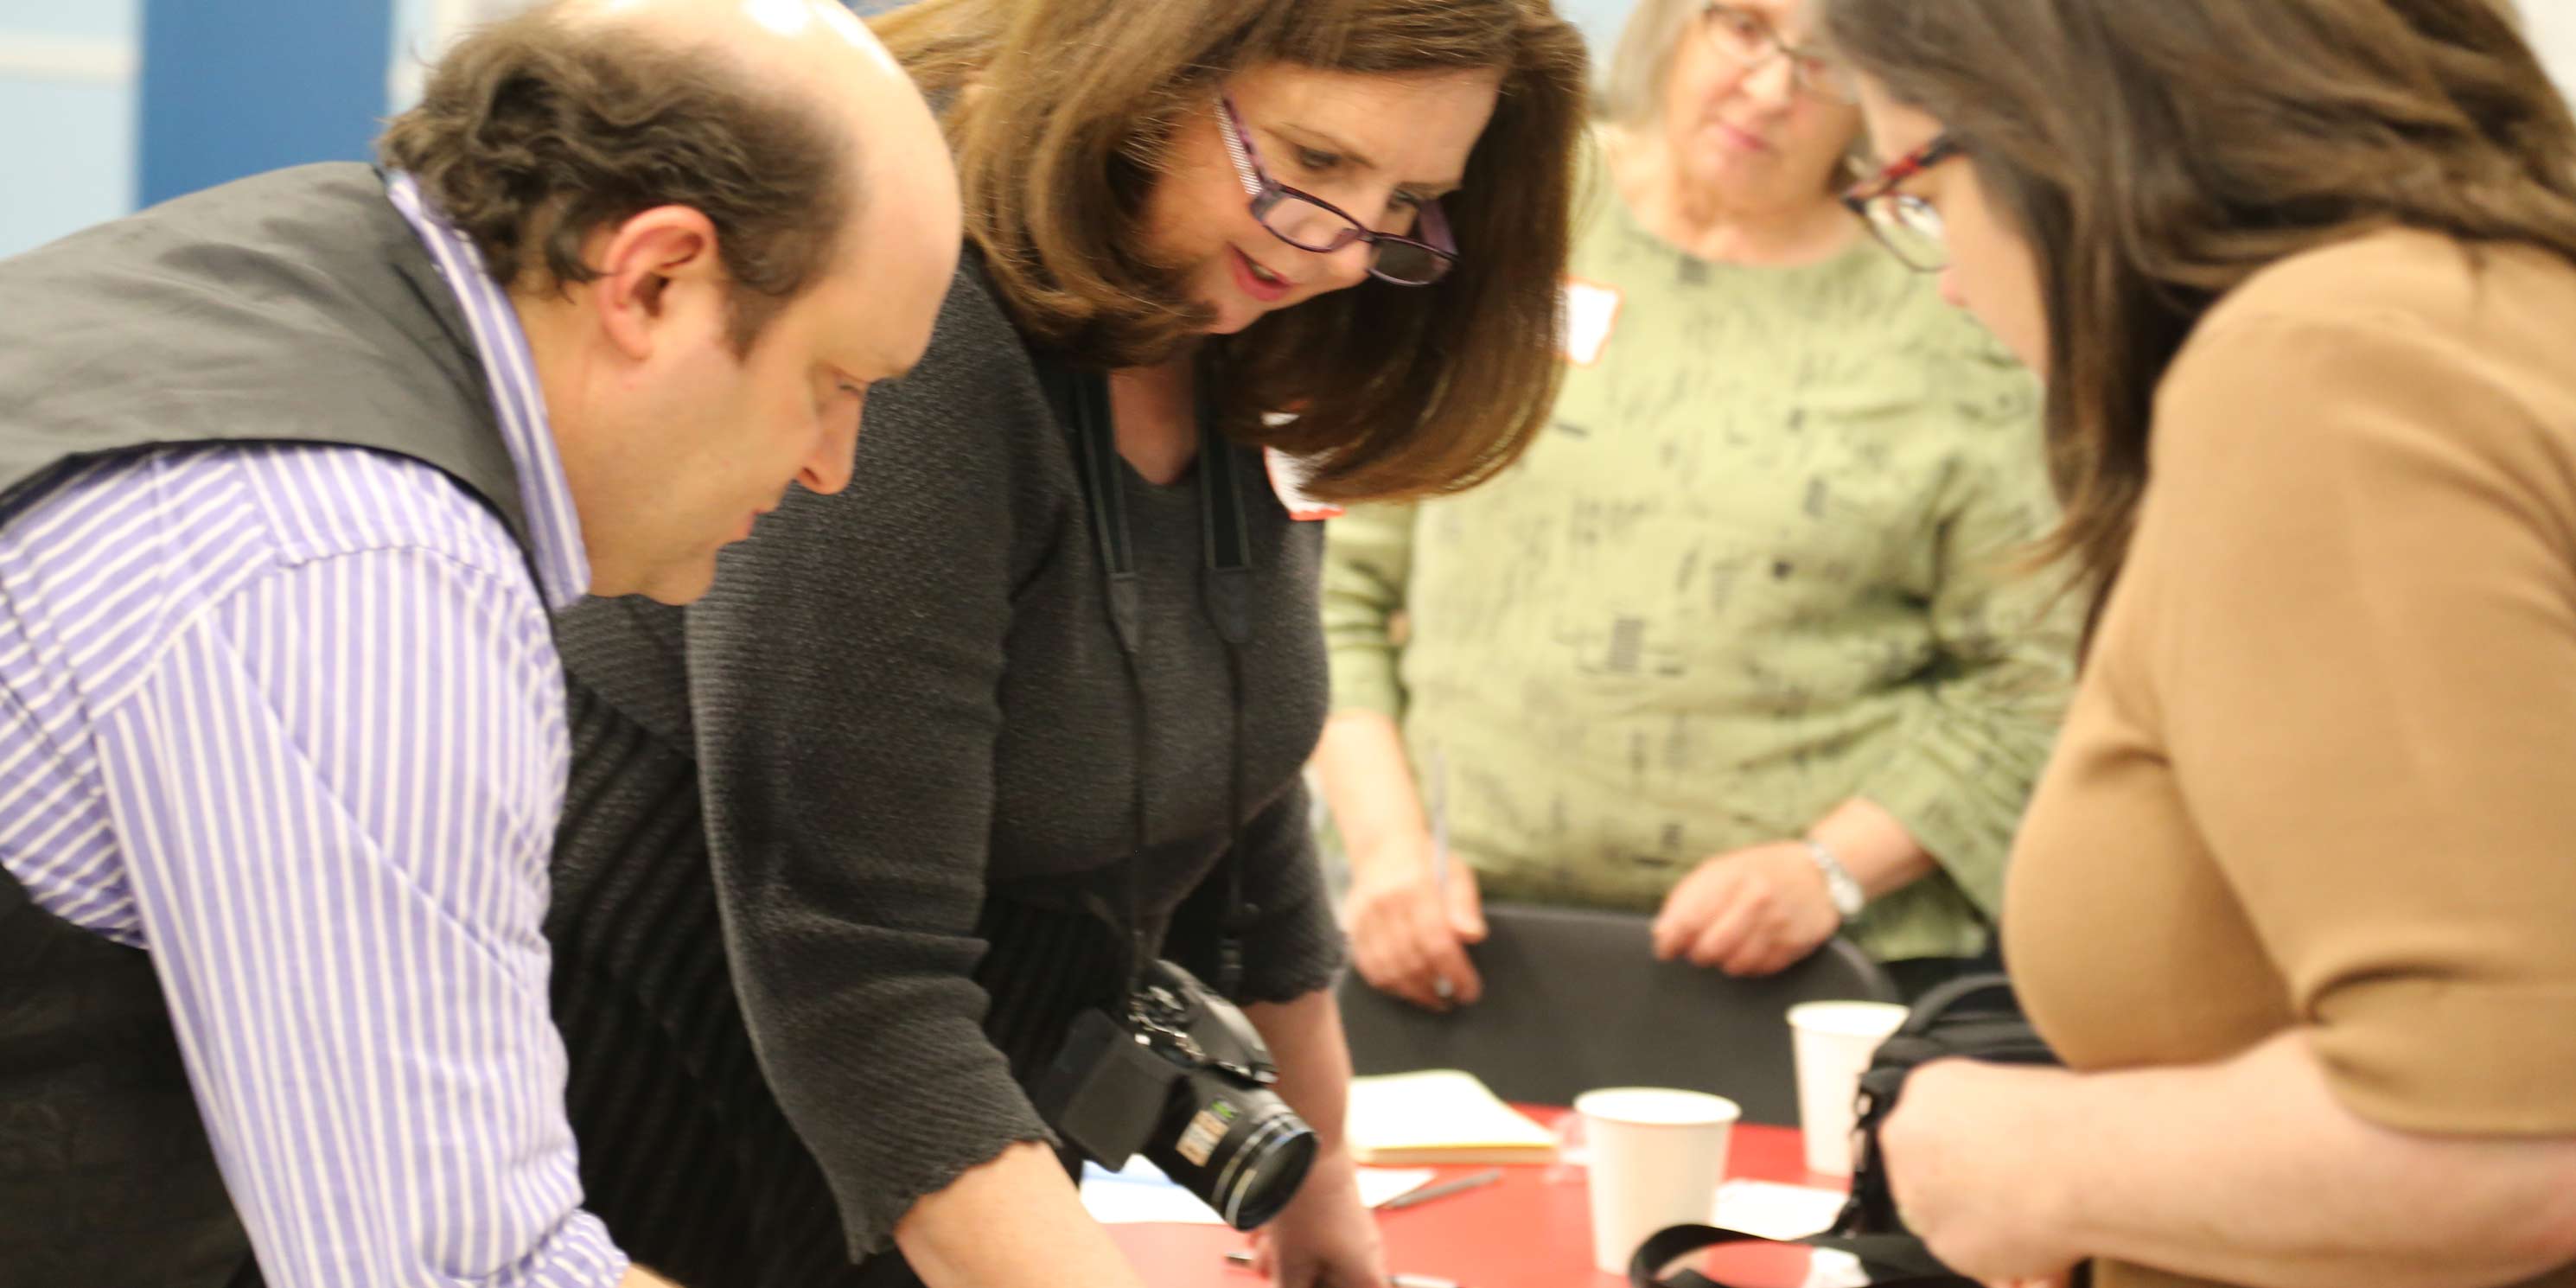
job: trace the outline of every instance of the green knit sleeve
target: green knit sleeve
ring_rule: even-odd
[[[1321,573],[1321,609],[1329,661],[1333,710],[1373,710],[1400,719],[1405,705],[1399,671],[1401,644],[1397,634],[1409,582],[1415,508],[1409,504],[1358,506],[1328,523],[1325,555]]]
[[[1940,555],[1929,615],[1942,660],[1927,672],[1928,700],[1914,707],[1891,755],[1865,780],[1860,794],[1892,812],[1989,920],[2000,913],[2005,863],[2031,790],[2048,756],[2071,689],[2079,606],[2059,575],[2025,568],[2029,548],[2055,521],[2038,423],[2039,397],[2030,376],[1998,352],[1961,365],[1949,432],[1958,449],[1944,461],[1933,514]]]

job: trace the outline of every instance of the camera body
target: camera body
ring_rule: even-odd
[[[1288,1203],[1310,1167],[1318,1147],[1312,1129],[1272,1090],[1278,1073],[1256,1031],[1239,1009],[1172,962],[1156,961],[1122,1012],[1100,1007],[1078,1015],[1056,1057],[1030,1081],[1031,1098],[1042,1116],[1064,1140],[1104,1167],[1119,1169],[1140,1152],[1239,1230],[1257,1229]]]

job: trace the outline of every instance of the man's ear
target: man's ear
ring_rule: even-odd
[[[618,224],[595,230],[585,248],[585,261],[602,275],[588,284],[591,303],[611,344],[632,360],[651,357],[657,339],[674,323],[693,322],[682,314],[709,308],[722,310],[728,278],[723,267],[714,226],[702,212],[686,206],[662,206],[643,211]]]

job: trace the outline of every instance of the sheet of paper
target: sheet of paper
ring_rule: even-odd
[[[1396,1169],[1390,1168],[1357,1167],[1359,1193],[1365,1206],[1374,1209],[1393,1199],[1429,1183],[1437,1173],[1431,1168]]]
[[[1080,1187],[1081,1200],[1092,1217],[1103,1224],[1224,1224],[1220,1215],[1158,1170],[1151,1162],[1139,1156],[1124,1169],[1114,1173],[1090,1163],[1085,1166]],[[1430,1169],[1389,1169],[1358,1167],[1358,1186],[1364,1203],[1371,1208],[1428,1183],[1436,1173]]]
[[[1817,1233],[1831,1227],[1847,1197],[1838,1191],[1752,1180],[1732,1180],[1719,1185],[1711,1224],[1774,1239],[1791,1240]]]
[[[1808,1272],[1798,1288],[1868,1288],[1871,1279],[1858,1257],[1836,1250],[1817,1250],[1811,1253]]]
[[[1146,1159],[1137,1156],[1122,1171],[1114,1172],[1086,1162],[1079,1189],[1085,1208],[1093,1218],[1103,1224],[1135,1224],[1158,1223],[1223,1225],[1222,1218],[1211,1208],[1170,1179]]]
[[[1453,1069],[1354,1078],[1347,1113],[1347,1135],[1360,1157],[1388,1156],[1387,1161],[1413,1162],[1400,1156],[1407,1152],[1458,1152],[1473,1158],[1475,1150],[1517,1150],[1551,1156],[1557,1141],[1553,1133],[1505,1104],[1473,1076]]]

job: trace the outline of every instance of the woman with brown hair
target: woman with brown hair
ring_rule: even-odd
[[[2032,1016],[2070,1071],[1932,1064],[1912,1078],[1882,1140],[1903,1216],[1954,1267],[1988,1280],[2047,1279],[2091,1259],[2097,1285],[2576,1285],[2576,586],[2576,123],[2494,0],[1829,0],[1827,31],[1855,65],[1882,173],[1855,193],[1896,249],[2046,371],[2052,465],[2067,514],[2055,544],[2084,574],[2094,612],[2078,695],[2015,852],[2007,884],[2004,946]]]
[[[1313,852],[1299,771],[1323,720],[1325,673],[1314,600],[1321,525],[1294,521],[1257,448],[1302,465],[1304,495],[1322,501],[1454,491],[1511,461],[1546,417],[1583,89],[1581,42],[1540,0],[929,0],[877,20],[885,43],[945,109],[970,243],[929,353],[910,375],[869,394],[852,485],[838,496],[792,495],[723,565],[711,596],[685,615],[630,601],[587,604],[562,618],[576,747],[551,920],[572,1107],[591,1204],[640,1258],[690,1285],[1132,1285],[1051,1147],[1115,1154],[1094,1093],[1217,1054],[1201,1028],[1185,1050],[1140,978],[1166,957],[1244,1007],[1309,1138],[1230,1098],[1169,1150],[1196,1163],[1232,1120],[1277,1126],[1277,1182],[1220,1177],[1239,1225],[1281,1202],[1266,1247],[1282,1285],[1376,1286],[1384,1270],[1340,1132],[1348,1063],[1329,989],[1342,952]],[[1100,1026],[1147,1034],[1173,1061],[1121,1065]]]

